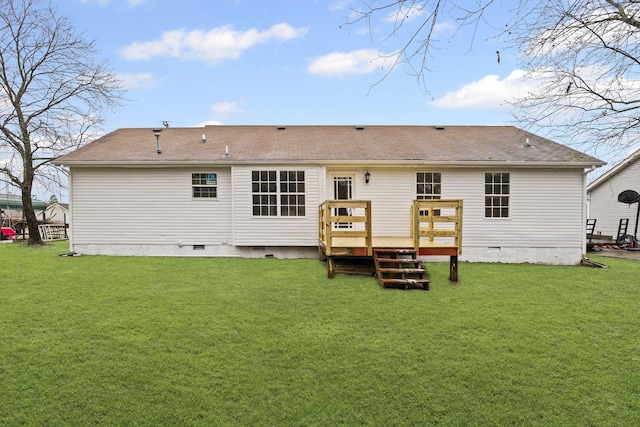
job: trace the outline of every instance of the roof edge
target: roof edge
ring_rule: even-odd
[[[329,166],[380,166],[384,167],[403,166],[421,166],[462,167],[507,167],[530,168],[534,167],[571,168],[590,168],[601,167],[607,163],[602,161],[592,162],[552,162],[512,161],[432,161],[420,160],[386,161],[364,160],[355,161],[331,160],[272,160],[250,161],[241,160],[209,161],[160,161],[155,160],[151,161],[121,161],[117,162],[107,161],[87,161],[53,162],[56,166],[73,167],[133,167],[154,168],[161,167],[226,166],[271,165],[306,165]]]
[[[586,191],[591,191],[595,189],[619,173],[636,160],[640,158],[640,148],[626,158],[621,161],[617,164],[613,166],[592,182],[586,186]]]

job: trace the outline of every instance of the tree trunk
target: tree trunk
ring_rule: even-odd
[[[22,191],[22,195],[23,213],[26,220],[29,233],[28,245],[42,245],[43,243],[39,230],[37,217],[34,210],[31,197],[31,187],[24,188],[23,186]]]

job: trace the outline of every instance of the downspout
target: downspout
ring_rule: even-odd
[[[587,248],[586,227],[586,223],[590,209],[590,202],[588,198],[586,187],[587,187],[587,174],[597,169],[594,164],[590,169],[583,171],[582,188],[583,201],[582,206],[582,238],[583,258],[587,258]]]
[[[75,252],[74,247],[74,235],[73,218],[74,220],[73,209],[74,205],[73,198],[74,193],[73,188],[73,169],[69,167],[69,193],[68,191],[69,197],[68,201],[69,205],[69,221],[68,225],[69,229],[68,233],[69,247],[70,252]]]

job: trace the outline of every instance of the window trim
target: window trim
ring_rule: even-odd
[[[415,170],[415,184],[414,188],[415,192],[415,198],[418,200],[438,200],[442,198],[442,172],[431,171],[419,170]],[[418,193],[418,186],[421,184],[418,180],[418,174],[431,174],[433,175],[438,174],[440,179],[439,186],[440,184],[440,192],[436,194],[432,190],[432,194]],[[433,181],[428,184],[435,184]],[[426,182],[421,183],[426,185]]]
[[[278,168],[274,169],[251,169],[251,216],[254,218],[289,218],[300,219],[307,218],[307,197],[306,188],[307,174],[305,169],[293,169]],[[285,208],[290,213],[292,209],[297,213],[302,209],[304,215],[282,215]],[[283,204],[284,199],[290,200],[293,198],[297,203],[302,199],[302,203],[290,204],[292,203]],[[266,204],[260,203],[256,204],[256,197],[262,199],[267,198]],[[303,191],[289,191],[292,185],[297,190],[300,185]],[[261,210],[266,208],[266,213],[256,213],[256,208]],[[295,173],[295,179],[290,181],[291,173]],[[262,179],[263,174],[267,174],[267,180]],[[299,174],[302,174],[302,180],[298,181]],[[275,174],[273,180],[271,180],[271,173]],[[287,191],[283,191],[283,185],[287,187]],[[282,173],[286,174],[285,180],[282,176]],[[257,181],[255,174],[259,174]],[[266,184],[266,192],[263,189]],[[258,191],[255,190],[258,185]]]
[[[191,200],[218,200],[218,172],[191,172]],[[196,196],[195,193],[196,188],[214,189],[215,193],[215,196]],[[205,183],[194,183],[195,175],[199,175],[200,182],[205,175]],[[206,183],[211,175],[213,175],[216,183],[210,184]]]
[[[484,187],[483,192],[484,198],[483,207],[484,211],[483,218],[489,220],[503,220],[510,219],[512,214],[511,203],[512,191],[511,172],[495,172],[484,172],[483,177],[483,185]],[[500,192],[496,193],[495,192],[487,193],[487,186],[491,185],[494,190],[496,185],[502,187],[506,184],[502,180],[506,174],[508,181],[506,183],[508,192],[504,193],[504,188],[500,188]],[[506,199],[506,205],[502,205],[502,200],[499,205],[487,205],[488,198]],[[492,210],[499,209],[500,215],[495,216],[493,215],[487,215],[488,210],[494,211]],[[500,182],[495,182],[494,179],[496,175],[500,175]],[[488,184],[487,179],[488,174],[492,176],[492,181]],[[503,209],[506,209],[506,215],[502,215]]]

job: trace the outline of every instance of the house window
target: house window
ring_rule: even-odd
[[[305,216],[305,186],[304,171],[280,171],[280,212],[281,216]]]
[[[418,200],[441,199],[441,173],[419,172],[417,174],[417,181],[416,196]]]
[[[304,171],[271,171],[252,171],[252,190],[253,212],[253,216],[305,216],[305,180]]]
[[[421,172],[417,172],[416,179],[417,184],[416,191],[416,198],[419,200],[424,200],[441,199],[441,173]],[[439,209],[438,210],[434,210],[433,215],[438,216],[442,213]],[[428,211],[420,211],[420,215],[424,216],[428,215]]]
[[[192,173],[192,196],[195,198],[217,198],[217,173]]]
[[[510,173],[485,173],[485,218],[505,218],[509,217],[510,176]]]

